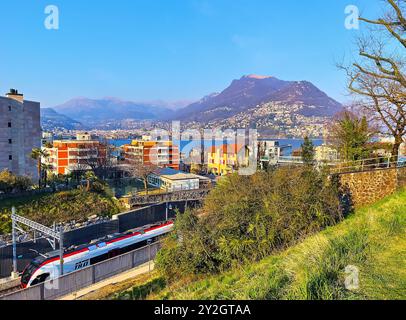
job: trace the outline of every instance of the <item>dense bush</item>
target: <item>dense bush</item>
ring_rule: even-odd
[[[194,274],[219,272],[248,261],[258,260],[267,256],[273,252],[284,248],[304,237],[336,223],[342,218],[337,191],[324,174],[310,168],[279,168],[269,173],[259,172],[252,176],[243,176],[233,175],[221,180],[218,186],[209,195],[200,211],[190,211],[178,216],[174,235],[167,239],[157,258],[157,267],[169,278]]]
[[[32,186],[32,182],[29,177],[19,176],[13,174],[7,170],[4,170],[0,172],[0,193],[4,193],[21,192],[29,190]]]
[[[11,228],[11,223],[10,214],[8,214],[0,212],[0,234],[2,234],[4,232],[10,232]]]

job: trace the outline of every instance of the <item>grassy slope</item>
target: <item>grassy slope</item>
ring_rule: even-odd
[[[343,222],[305,240],[301,243],[285,251],[253,264],[220,275],[206,277],[205,279],[180,281],[158,292],[150,294],[149,298],[158,299],[406,299],[406,189],[392,196],[387,198],[372,206],[360,210]],[[346,275],[344,269],[349,265],[357,266],[360,272],[359,276],[360,286],[359,290],[353,291],[346,290],[344,284]]]
[[[73,190],[71,191],[65,191],[53,194],[44,194],[25,197],[0,200],[0,234],[10,232],[11,223],[10,221],[11,207],[15,206],[18,214],[25,216],[43,224],[50,225],[55,221],[59,222],[73,220],[81,221],[92,215],[109,216],[120,212],[120,205],[118,201],[112,199],[112,197],[106,194],[93,192],[87,192],[84,190]]]

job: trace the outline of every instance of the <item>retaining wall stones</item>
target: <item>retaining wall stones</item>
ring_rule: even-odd
[[[357,207],[372,204],[395,192],[399,188],[406,186],[406,167],[401,168],[390,168],[379,170],[339,174],[339,181],[341,190],[350,194],[354,206]]]

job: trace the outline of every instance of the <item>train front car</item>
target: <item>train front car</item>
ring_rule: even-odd
[[[27,266],[24,270],[21,277],[21,287],[24,288],[31,286],[34,279],[33,276],[38,273],[40,269],[42,264],[45,260],[43,257],[39,257],[35,259],[29,264]]]

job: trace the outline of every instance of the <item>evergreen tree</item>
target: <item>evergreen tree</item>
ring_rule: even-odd
[[[368,143],[375,132],[370,128],[366,117],[359,117],[349,111],[345,111],[338,115],[335,122],[332,127],[331,134],[332,141],[340,155],[341,159],[345,161],[355,161],[368,158],[370,152],[368,148]]]
[[[304,142],[301,146],[302,152],[302,159],[305,165],[312,165],[314,164],[315,152],[314,145],[310,138],[307,135],[304,140]]]

